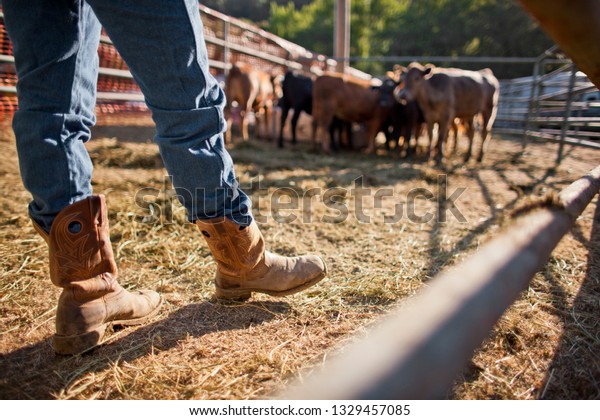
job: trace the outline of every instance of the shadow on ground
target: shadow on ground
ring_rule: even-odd
[[[0,370],[2,377],[0,381],[0,399],[53,399],[70,384],[87,374],[100,371],[115,363],[130,362],[144,356],[168,350],[177,346],[180,341],[189,337],[199,338],[205,335],[221,331],[246,329],[253,325],[257,325],[269,322],[275,315],[290,312],[289,304],[281,302],[252,302],[252,304],[226,305],[209,301],[201,303],[188,305],[172,313],[166,319],[141,327],[123,338],[102,346],[87,354],[76,356],[58,356],[52,351],[50,338],[7,354],[0,356]]]
[[[600,200],[598,200],[595,211],[591,236],[587,244],[589,250],[586,276],[572,305],[566,304],[564,296],[556,301],[557,312],[561,317],[564,324],[564,331],[558,348],[548,370],[539,398],[546,399],[600,399],[600,320],[599,316],[600,302]],[[561,290],[555,279],[549,278],[555,290]]]

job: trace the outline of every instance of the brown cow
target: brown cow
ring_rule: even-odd
[[[439,69],[431,65],[424,67],[417,63],[412,63],[408,69],[403,69],[402,86],[396,90],[396,98],[401,101],[417,100],[423,112],[428,128],[428,133],[431,143],[433,136],[434,125],[438,123],[438,138],[435,144],[437,164],[441,163],[443,155],[443,148],[450,128],[456,118],[460,119],[469,138],[469,148],[464,161],[470,160],[475,129],[475,119],[480,117],[482,130],[482,146],[478,158],[480,162],[483,156],[484,145],[495,117],[498,98],[498,82],[489,69],[482,70],[478,72],[455,69]]]
[[[482,92],[483,96],[482,107],[478,116],[473,120],[469,117],[465,119],[459,116],[452,122],[452,129],[454,132],[454,144],[452,154],[457,147],[459,127],[456,122],[463,126],[470,140],[468,150],[464,160],[467,161],[471,158],[473,143],[473,135],[469,133],[469,129],[474,124],[479,124],[481,131],[481,138],[482,140],[480,152],[477,159],[478,163],[482,161],[485,145],[496,117],[499,95],[499,83],[491,69],[487,68],[478,71],[481,75]],[[456,74],[460,77],[468,76],[479,80],[478,76],[473,74],[473,72],[459,69],[446,69],[438,68],[438,71],[445,71],[452,75]],[[464,100],[464,96],[460,96],[456,100]],[[472,90],[467,93],[472,94]]]
[[[263,121],[265,137],[273,141],[273,132],[271,128],[272,114],[273,104],[276,99],[276,89],[274,77],[260,70],[255,69],[249,64],[240,62],[233,65],[229,72],[225,82],[225,93],[227,100],[226,113],[228,121],[228,128],[227,139],[231,138],[230,132],[231,128],[231,107],[233,102],[237,102],[240,109],[241,126],[242,136],[243,140],[248,140],[248,115],[252,110],[256,117],[256,132],[260,134],[259,125],[259,120]]]
[[[392,93],[395,86],[388,88],[384,85],[379,88],[373,88],[371,81],[362,80],[348,75],[330,73],[317,77],[313,85],[313,122],[312,139],[313,149],[317,148],[316,140],[319,127],[330,128],[335,116],[344,121],[362,123],[366,125],[369,142],[367,153],[373,152],[375,148],[375,138],[393,105]],[[329,146],[327,142],[322,142],[323,150],[329,153]]]

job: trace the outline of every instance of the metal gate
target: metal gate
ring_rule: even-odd
[[[560,56],[558,49],[554,48],[540,56],[534,65],[534,76],[501,81],[500,99],[494,132],[521,136],[524,148],[532,140],[550,141],[559,143],[557,162],[562,160],[565,145],[573,145],[600,148],[600,92],[587,77],[569,60]]]

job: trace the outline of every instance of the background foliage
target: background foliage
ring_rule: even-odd
[[[553,44],[514,0],[352,0],[351,35],[351,55],[355,57],[400,56],[476,56],[509,57],[538,56]],[[259,0],[242,2],[237,0],[211,0],[203,3],[227,14],[253,21],[267,30],[316,52],[333,55],[333,30],[334,0]],[[531,65],[490,65],[499,77],[504,78],[531,75]],[[391,67],[390,63],[385,64],[365,61],[355,63],[356,67],[374,74],[381,74]],[[482,64],[459,64],[460,68],[482,67]]]

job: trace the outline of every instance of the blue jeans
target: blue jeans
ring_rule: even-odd
[[[18,77],[19,110],[15,113],[13,122],[23,183],[33,196],[29,209],[31,217],[48,231],[55,216],[65,207],[91,195],[92,163],[83,144],[90,139],[90,129],[95,123],[94,113],[98,64],[97,52],[102,25],[125,61],[144,95],[156,126],[155,140],[180,200],[187,210],[190,221],[225,216],[245,226],[252,221],[250,200],[238,187],[231,158],[224,146],[223,132],[226,128],[223,111],[226,100],[223,91],[209,72],[207,54],[197,0],[2,0],[5,22],[13,47]]]

